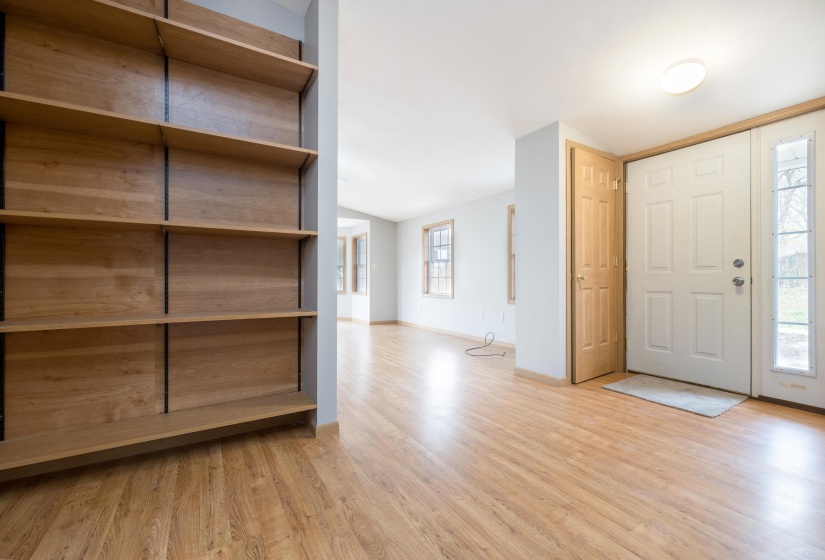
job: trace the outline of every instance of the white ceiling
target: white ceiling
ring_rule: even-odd
[[[291,11],[302,17],[305,17],[308,8],[312,0],[273,0],[274,2]]]
[[[825,95],[825,0],[592,0],[576,2],[558,0],[340,0],[340,132],[339,175],[350,183],[339,187],[339,205],[395,221],[514,188],[514,139],[561,119],[615,154],[622,155]],[[659,90],[660,73],[673,62],[688,58],[704,59],[709,73],[704,84],[691,95],[674,97]]]

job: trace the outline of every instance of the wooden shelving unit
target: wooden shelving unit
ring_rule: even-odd
[[[0,129],[5,162],[0,195],[0,237],[3,255],[0,296],[0,348],[3,352],[0,409],[0,481],[263,427],[317,407],[301,389],[302,322],[315,320],[317,312],[303,306],[302,244],[319,233],[304,228],[303,171],[319,154],[302,146],[301,94],[318,71],[300,60],[301,46],[296,41],[180,0],[166,0],[166,4],[144,0],[0,0],[4,18],[5,91],[0,91]]]

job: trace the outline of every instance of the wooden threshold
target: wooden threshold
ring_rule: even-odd
[[[0,11],[71,31],[124,45],[229,74],[299,93],[303,91],[317,72],[316,66],[274,53],[161,17],[106,0],[0,0]]]
[[[251,46],[179,23],[167,19],[157,18],[156,23],[166,55],[170,58],[204,67],[298,93],[302,92],[317,71],[317,67],[306,63]]]
[[[0,322],[0,333],[66,330],[92,328],[104,328],[128,326],[232,321],[264,319],[273,319],[307,317],[316,317],[318,312],[303,308],[253,311],[193,312],[162,314],[122,315],[114,316],[82,317],[44,318],[9,319]]]
[[[237,225],[221,225],[201,222],[187,221],[165,221],[160,224],[166,231],[176,233],[209,234],[231,236],[258,237],[276,238],[300,240],[318,235],[317,231],[253,227]]]
[[[0,120],[23,125],[112,138],[222,156],[256,160],[287,167],[299,168],[317,158],[317,152],[313,150],[231,135],[106,111],[19,94],[0,92]]]
[[[90,426],[79,429],[0,442],[0,481],[34,473],[20,471],[36,465],[54,464],[75,457],[99,454],[122,448],[128,448],[202,432],[208,432],[228,427],[252,423],[316,409],[318,405],[304,392],[294,392],[203,407],[129,419],[116,422]],[[54,470],[47,467],[38,472]]]

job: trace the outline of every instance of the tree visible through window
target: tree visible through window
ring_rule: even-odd
[[[445,297],[453,297],[453,221],[449,221],[423,227],[424,261],[424,286],[423,293],[427,295]]]

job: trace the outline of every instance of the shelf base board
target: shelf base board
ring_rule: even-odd
[[[89,427],[72,431],[0,442],[0,482],[22,478],[197,443],[282,425],[305,422],[307,411],[316,409],[315,403],[303,392],[265,397],[148,417],[137,418],[116,423]],[[251,409],[249,414],[243,414],[245,408]],[[82,441],[73,447],[72,442]]]

